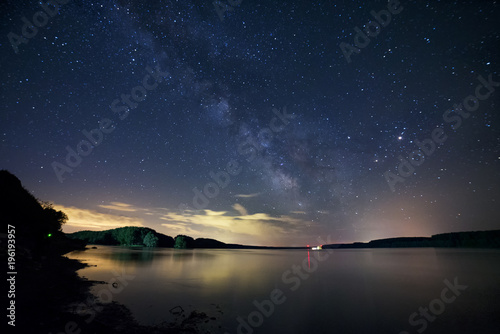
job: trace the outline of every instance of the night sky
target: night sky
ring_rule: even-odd
[[[210,1],[60,1],[58,13],[49,5],[45,14],[39,2],[7,0],[1,3],[0,169],[12,171],[37,198],[51,202],[70,217],[63,231],[96,230],[132,225],[149,227],[168,235],[184,234],[246,244],[302,246],[308,244],[361,241],[398,236],[427,236],[438,233],[500,228],[500,114],[499,33],[500,7],[497,1],[272,1],[230,0],[215,5]]]

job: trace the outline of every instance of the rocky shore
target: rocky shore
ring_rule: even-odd
[[[63,256],[52,256],[44,258],[39,262],[24,258],[18,270],[23,275],[18,275],[16,294],[16,312],[14,332],[27,333],[77,334],[82,333],[142,333],[146,334],[165,333],[181,334],[186,333],[213,333],[206,329],[206,324],[210,323],[212,328],[216,325],[217,319],[197,311],[186,312],[180,307],[176,310],[177,318],[176,323],[164,323],[158,326],[143,326],[136,321],[130,311],[123,305],[116,302],[102,303],[89,291],[92,285],[105,282],[90,281],[80,277],[76,271],[83,268],[87,265]]]

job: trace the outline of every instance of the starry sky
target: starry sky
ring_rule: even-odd
[[[361,241],[398,236],[427,236],[437,233],[500,228],[500,115],[499,30],[500,6],[497,1],[272,1],[235,0],[214,2],[197,0],[169,1],[110,0],[94,1],[60,0],[57,8],[34,1],[7,0],[1,3],[0,169],[12,171],[37,198],[51,202],[70,217],[63,231],[98,230],[132,225],[149,227],[168,235],[184,234],[246,244],[302,246],[306,244]]]

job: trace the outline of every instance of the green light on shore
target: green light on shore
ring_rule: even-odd
[[[53,235],[50,233],[49,232],[47,236],[50,237]]]

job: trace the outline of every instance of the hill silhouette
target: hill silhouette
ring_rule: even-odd
[[[68,238],[82,240],[90,244],[111,245],[134,246],[159,247],[174,247],[174,238],[157,232],[150,228],[143,227],[127,226],[129,227],[124,227],[100,231],[91,231],[85,230],[67,234]]]
[[[10,280],[9,298],[12,309],[8,311],[8,322],[21,332],[32,332],[35,327],[40,333],[63,328],[64,323],[55,323],[56,319],[61,319],[61,307],[83,296],[84,286],[74,270],[84,267],[77,261],[68,259],[60,255],[75,249],[84,249],[84,242],[68,239],[61,230],[61,226],[66,222],[67,218],[63,212],[55,210],[50,204],[37,199],[23,187],[21,181],[13,174],[5,170],[0,170],[0,210],[2,214],[2,234],[0,234],[0,241],[3,245],[1,255],[2,263],[8,264],[8,276]],[[58,287],[50,290],[49,287]]]
[[[421,247],[452,248],[500,248],[500,230],[491,230],[489,231],[474,231],[447,233],[433,235],[430,237],[404,237],[392,238],[373,240],[367,243],[358,242],[350,244],[335,244],[323,245],[323,248],[398,248]]]
[[[132,246],[153,247],[162,247],[183,249],[204,248],[219,248],[242,249],[276,249],[295,248],[293,247],[277,247],[255,246],[232,244],[228,244],[214,239],[206,238],[199,238],[195,239],[189,236],[183,235],[177,235],[175,238],[158,232],[153,229],[145,227],[129,226],[101,231],[92,231],[86,230],[66,234],[69,239],[77,239],[89,244],[104,245]],[[156,238],[157,242],[147,242],[148,235]],[[303,249],[306,247],[297,247]]]
[[[69,240],[61,230],[62,225],[67,221],[67,216],[63,212],[55,210],[50,203],[44,202],[35,198],[32,194],[23,187],[20,180],[13,174],[5,170],[0,170],[0,187],[2,190],[0,193],[0,209],[2,213],[3,231],[7,231],[9,225],[13,226],[13,230],[15,230],[15,239],[16,249],[20,256],[20,260],[27,259],[37,260],[44,256],[51,254],[63,254],[74,249],[82,248],[84,244]],[[7,238],[3,234],[1,238]]]

